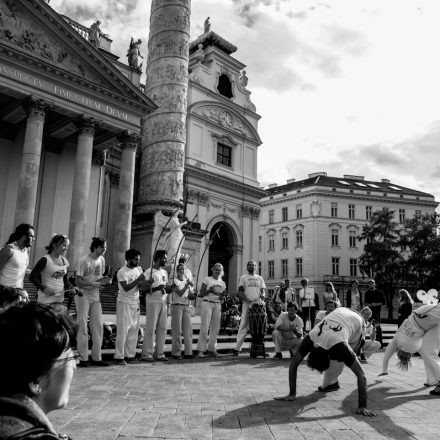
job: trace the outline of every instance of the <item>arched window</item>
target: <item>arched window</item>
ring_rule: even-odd
[[[227,74],[221,74],[219,78],[218,86],[217,88],[220,94],[230,99],[233,97],[232,88],[232,84]]]

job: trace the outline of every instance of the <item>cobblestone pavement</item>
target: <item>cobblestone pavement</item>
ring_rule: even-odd
[[[340,377],[341,390],[325,394],[318,392],[321,376],[303,364],[298,371],[298,396],[295,402],[277,402],[273,397],[287,394],[289,360],[251,359],[246,355],[164,362],[133,364],[127,366],[91,367],[77,370],[72,386],[69,405],[64,409],[51,413],[50,417],[58,431],[69,434],[74,440],[113,439],[214,439],[291,440],[356,439],[437,440],[440,432],[440,397],[429,396],[429,388],[424,387],[425,374],[421,358],[415,358],[409,372],[405,373],[398,371],[392,360],[389,376],[378,378],[383,356],[383,351],[372,356],[365,368],[369,386],[369,408],[377,412],[377,417],[372,418],[356,415],[357,393],[355,376],[346,368]]]

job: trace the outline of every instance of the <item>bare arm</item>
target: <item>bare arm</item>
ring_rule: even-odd
[[[274,398],[277,400],[290,401],[294,401],[296,398],[297,371],[298,367],[304,358],[304,357],[298,350],[291,361],[289,368],[289,393],[287,396],[279,397]]]
[[[118,281],[124,291],[127,292],[135,287],[141,282],[145,280],[145,274],[143,273],[141,273],[138,278],[129,283],[125,280],[121,281]]]
[[[397,353],[397,345],[394,337],[393,340],[388,345],[385,352],[383,360],[383,372],[378,376],[387,375],[388,375],[388,368],[389,362],[392,356],[396,351]]]
[[[174,288],[174,292],[181,297],[185,292],[188,289],[193,286],[193,283],[189,280],[187,280],[186,283],[182,289],[179,289],[175,284]]]
[[[13,251],[11,247],[9,246],[5,246],[0,252],[0,271],[4,267],[13,254]]]
[[[202,283],[200,291],[200,296],[203,297],[209,294],[210,290],[211,289],[207,289],[207,287],[205,283]]]
[[[355,413],[367,416],[375,416],[374,413],[367,409],[367,384],[365,375],[363,370],[356,356],[350,368],[356,376],[357,380],[359,400],[359,406]]]

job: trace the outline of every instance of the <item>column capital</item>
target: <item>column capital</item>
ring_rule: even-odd
[[[46,113],[52,106],[52,105],[42,100],[37,98],[30,94],[23,102],[23,106],[28,117],[38,118],[39,119],[44,120]]]
[[[131,150],[136,151],[136,150],[140,144],[142,137],[139,135],[128,131],[124,131],[117,136],[121,149],[122,150],[128,149]]]
[[[92,137],[94,136],[96,122],[91,118],[89,118],[83,115],[79,118],[77,123],[79,130],[79,135],[84,134],[88,135]]]

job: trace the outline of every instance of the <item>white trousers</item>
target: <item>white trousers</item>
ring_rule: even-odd
[[[207,350],[210,351],[215,351],[220,326],[221,314],[221,307],[220,303],[215,303],[202,300],[201,309],[201,325],[198,343],[197,346],[197,350],[203,352]],[[208,337],[209,332],[209,342],[207,345]]]
[[[438,325],[427,331],[423,337],[422,345],[419,352],[424,363],[425,368],[427,376],[427,384],[434,385],[438,382],[440,382],[440,360],[439,356],[440,350],[440,325]]]
[[[76,305],[78,330],[77,335],[77,347],[80,358],[83,362],[88,360],[88,330],[87,321],[90,314],[90,322],[89,322],[92,344],[91,356],[93,361],[97,361],[101,360],[101,349],[103,338],[102,308],[100,302],[89,298],[85,295],[81,297],[75,294],[75,303]]]
[[[154,350],[154,357],[164,357],[164,349],[166,336],[167,314],[167,308],[166,301],[160,301],[158,302],[150,302],[146,303],[146,326],[142,350],[142,356],[153,355]]]
[[[181,356],[182,346],[182,331],[185,349],[184,354],[187,355],[192,355],[192,339],[193,335],[190,310],[189,305],[171,304],[171,320],[172,342],[172,355],[177,356]]]
[[[240,319],[240,323],[237,335],[237,341],[235,349],[239,351],[240,351],[249,330],[249,319],[248,315],[249,311],[249,302],[245,301],[244,301],[242,305],[242,314]]]
[[[139,318],[140,314],[139,310],[139,306],[117,301],[116,308],[117,334],[116,338],[114,359],[123,359],[126,357],[131,358],[135,357],[138,338],[139,326]]]
[[[281,331],[273,330],[272,334],[272,338],[274,342],[275,346],[275,353],[279,353],[283,350],[291,350],[292,348],[295,353],[301,343],[304,338],[293,337],[295,338],[284,338]]]

